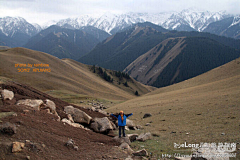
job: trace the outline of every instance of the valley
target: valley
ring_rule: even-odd
[[[102,15],[92,16],[86,15],[50,21],[41,25],[31,23],[20,17],[0,17],[0,159],[94,159],[108,160],[169,159],[186,160],[179,156],[189,155],[188,160],[193,159],[195,154],[205,155],[209,153],[215,155],[221,154],[236,155],[232,159],[240,159],[240,108],[240,26],[239,15],[230,14],[225,11],[207,11],[191,8],[176,12],[146,13],[135,13],[113,14],[109,12]],[[133,113],[126,121],[126,137],[118,137],[118,127],[120,121],[124,122],[124,116],[115,117],[110,114],[117,114],[123,110],[125,115]],[[228,151],[219,148],[214,148],[203,147],[197,148],[190,146],[201,143],[216,144],[233,144],[236,150]],[[191,144],[185,147],[176,147],[177,144]],[[213,157],[206,160],[218,160]],[[14,147],[19,144],[18,149]],[[229,160],[229,156],[224,159]]]

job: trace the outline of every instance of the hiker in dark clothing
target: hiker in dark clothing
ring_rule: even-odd
[[[123,137],[125,137],[125,133],[126,119],[130,116],[134,114],[130,113],[132,114],[127,114],[125,115],[123,111],[120,111],[120,113],[116,115],[112,114],[110,115],[116,117],[118,119],[119,133],[119,137],[121,137],[121,130],[123,133]]]

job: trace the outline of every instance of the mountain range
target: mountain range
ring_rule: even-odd
[[[162,87],[188,79],[208,71],[209,70],[219,66],[239,57],[240,55],[240,40],[215,35],[210,33],[191,31],[193,32],[177,31],[166,31],[160,26],[154,28],[154,26],[150,27],[148,23],[140,23],[142,24],[137,24],[126,30],[113,35],[100,43],[91,51],[87,54],[79,59],[79,62],[92,65],[97,65],[108,69],[124,71],[143,84],[152,85],[156,87]]]
[[[206,37],[183,37],[179,38],[169,38],[160,43],[144,54],[131,63],[124,71],[137,80],[141,83],[151,85],[157,87],[162,87],[166,86],[186,80],[206,72],[212,69],[222,65],[235,59],[240,56],[240,51],[224,45],[216,41]]]
[[[27,43],[30,38],[35,35],[40,31],[41,31],[41,27],[39,25],[35,24],[31,24],[24,19],[25,18],[17,17],[2,17],[4,18],[0,18],[0,45],[6,45],[4,46],[14,47],[21,46]]]
[[[239,38],[240,23],[239,19],[239,15],[232,15],[227,13],[223,11],[215,12],[203,11],[196,9],[192,8],[190,9],[186,9],[180,12],[176,12],[150,13],[129,13],[117,15],[109,13],[105,13],[105,14],[96,18],[89,15],[83,15],[76,18],[71,18],[63,19],[58,21],[54,20],[48,22],[41,26],[37,24],[32,24],[28,22],[23,18],[19,17],[6,17],[0,18],[0,45],[6,45],[12,47],[17,47],[22,46],[27,43],[30,38],[38,33],[42,30],[46,29],[52,25],[56,25],[64,28],[71,29],[81,29],[82,27],[91,26],[97,28],[106,32],[112,35],[128,27],[137,23],[150,22],[154,24],[159,25],[166,29],[170,30],[187,31],[191,31],[208,32],[216,34],[234,38]]]
[[[85,64],[98,66],[117,71],[124,71],[142,83],[157,87],[161,87],[186,80],[219,66],[239,57],[240,49],[240,40],[238,39],[240,34],[240,20],[239,16],[233,16],[224,12],[215,12],[201,11],[193,9],[188,9],[181,12],[152,14],[146,13],[131,13],[119,15],[109,14],[105,14],[99,18],[94,18],[90,16],[81,16],[77,18],[70,18],[58,21],[49,22],[50,26],[44,26],[42,30],[40,26],[36,24],[31,24],[22,18],[5,17],[0,19],[0,45],[13,47],[22,46],[31,49],[48,53],[59,58],[69,58]],[[192,58],[191,62],[187,61]]]
[[[40,51],[48,53],[55,56],[59,58],[70,58],[76,60],[87,53],[101,41],[109,36],[109,34],[103,31],[96,28],[90,26],[88,27],[83,27],[80,29],[76,30],[64,28],[58,27],[60,26],[53,25],[44,30],[43,30],[36,35],[29,39],[28,43],[23,46],[30,49],[31,49]]]

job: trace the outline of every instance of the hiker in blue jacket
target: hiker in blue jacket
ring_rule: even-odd
[[[110,115],[116,117],[118,119],[119,133],[119,139],[121,136],[121,130],[123,133],[123,137],[125,137],[125,133],[126,119],[130,116],[134,114],[130,113],[132,114],[127,114],[125,115],[123,111],[120,111],[120,113],[116,115],[112,114]]]

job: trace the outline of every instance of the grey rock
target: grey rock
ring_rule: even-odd
[[[138,136],[138,134],[127,134],[127,135],[129,138],[131,142],[135,141]]]
[[[131,128],[132,130],[135,126],[136,128],[136,126],[132,120],[126,119],[126,126],[130,129]],[[117,119],[116,124],[118,124],[118,120]]]
[[[70,139],[66,142],[66,146],[70,147],[74,147],[74,141],[71,139]]]
[[[126,142],[122,143],[119,147],[121,149],[127,150],[128,154],[132,154],[134,151],[130,148],[129,144],[128,144]]]
[[[94,131],[99,132],[105,132],[109,130],[113,130],[114,128],[112,125],[112,124],[108,118],[106,117],[102,117],[104,118],[94,118],[93,123],[91,123],[90,128],[92,128]]]
[[[79,109],[75,108],[72,106],[67,106],[63,108],[65,109],[63,110],[67,113],[65,114],[70,114],[72,117],[74,121],[74,122],[83,123],[90,124],[90,123],[92,119],[92,117],[91,117],[87,114]]]
[[[46,99],[46,103],[45,106],[50,109],[51,113],[55,114],[56,112],[56,106],[54,102],[48,99]]]
[[[137,151],[133,153],[131,153],[135,156],[148,156],[148,152],[144,149]]]
[[[17,105],[24,105],[34,108],[36,110],[40,110],[40,108],[44,106],[44,104],[42,100],[36,99],[26,99],[24,100],[19,100],[17,103]]]
[[[112,139],[115,141],[121,144],[125,142],[130,145],[131,143],[130,139],[128,138],[130,137],[124,137],[118,138],[120,137],[116,136]]]
[[[152,138],[152,136],[150,132],[146,133],[145,134],[143,133],[139,135],[136,139],[136,140],[141,141],[145,141]]]
[[[12,100],[14,97],[14,93],[13,92],[6,89],[5,89],[1,91],[2,99],[5,100]]]
[[[144,114],[143,118],[147,118],[152,116],[152,114],[151,113],[147,113],[145,114]]]
[[[65,118],[61,120],[63,123],[66,123],[71,126],[77,128],[84,128],[84,126],[78,123],[74,123],[69,120]]]
[[[0,132],[2,133],[11,135],[16,134],[16,125],[9,122],[7,122],[2,125],[0,125]]]
[[[144,128],[140,125],[137,125],[136,128],[138,129],[142,129]]]
[[[78,146],[74,146],[74,150],[78,151],[79,147],[78,149]]]

